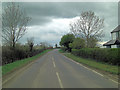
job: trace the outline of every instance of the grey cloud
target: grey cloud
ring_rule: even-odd
[[[33,22],[33,24],[40,24],[50,22],[52,18],[72,18],[78,15],[83,11],[87,11],[91,10],[95,12],[96,14],[100,16],[101,15],[102,17],[109,18],[113,17],[116,13],[116,10],[114,10],[118,7],[114,7],[118,4],[114,2],[110,3],[111,2],[19,2],[19,6],[20,4],[22,8],[23,6],[23,9],[25,9],[28,15],[28,16],[32,17],[33,21],[32,19],[31,26]]]
[[[100,17],[105,19],[105,25],[106,25],[104,29],[105,37],[104,36],[103,41],[107,41],[107,40],[111,39],[110,32],[117,26],[118,22],[118,15],[117,11],[118,7],[117,8],[118,3],[116,2],[44,2],[46,3],[42,2],[19,2],[19,5],[25,9],[28,16],[30,16],[32,19],[30,23],[29,22],[29,26],[44,26],[52,22],[52,19],[65,18],[72,18],[77,16],[80,15],[81,12],[86,11],[94,11],[97,16],[101,16]],[[54,30],[54,27],[53,30],[51,28],[50,31],[41,30],[41,34],[48,33],[52,33],[56,35],[62,35],[62,33],[59,33]],[[33,31],[34,33],[34,30]],[[32,35],[32,32],[31,33]],[[37,39],[36,40],[37,42]]]
[[[31,2],[33,3],[29,2],[25,3],[26,2],[22,3],[24,2],[20,3],[18,4],[20,4],[24,7],[29,16],[32,17],[32,21],[30,25],[39,25],[44,24],[50,22],[51,22],[52,17],[53,18],[72,18],[78,15],[83,11],[87,11],[91,10],[95,12],[98,16],[103,17],[106,19],[111,19],[115,16],[116,16],[117,13],[116,12],[117,7],[114,7],[118,4],[114,2],[110,3],[111,2],[76,2],[78,3],[74,2],[51,2],[47,3],[46,1],[46,3],[40,2]]]

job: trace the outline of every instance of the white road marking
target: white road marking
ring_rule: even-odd
[[[54,60],[53,63],[54,69],[56,66]]]
[[[105,76],[101,74],[96,71],[86,67],[86,66],[83,65],[79,63],[80,67],[81,66],[89,70],[90,70],[95,73],[103,77]],[[63,55],[64,57],[73,62],[77,64],[78,64],[78,62],[74,61],[71,59]],[[113,80],[109,78],[109,80],[113,81],[115,83],[120,84],[120,83]]]
[[[4,80],[2,84],[4,84],[16,76],[21,72],[27,68],[34,63],[36,62],[32,62],[25,67],[21,69],[17,72],[5,80]]]
[[[99,73],[94,70],[91,70],[94,72],[103,77],[103,75]]]
[[[56,66],[53,56],[52,59],[54,68],[56,68]]]
[[[92,69],[85,67],[87,66],[81,65],[83,67],[87,69],[92,71]]]
[[[111,79],[108,79],[114,82],[115,83],[120,84],[120,83],[115,81]]]
[[[59,82],[60,88],[63,88],[63,86],[59,75],[57,71],[56,73],[57,77]],[[54,68],[56,68],[56,66],[53,56],[52,59]]]
[[[60,88],[63,88],[63,86],[60,78],[58,72],[56,72],[57,77],[60,85]]]

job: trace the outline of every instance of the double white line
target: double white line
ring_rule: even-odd
[[[56,76],[57,76],[60,87],[61,88],[63,88],[63,85],[58,72],[56,70]],[[52,60],[54,68],[56,68],[56,65],[53,57],[52,56]]]

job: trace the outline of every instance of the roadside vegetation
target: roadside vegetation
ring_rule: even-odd
[[[119,62],[120,58],[118,54],[118,53],[120,50],[120,49],[114,48],[109,49],[111,48],[83,48],[81,49],[72,49],[72,52],[70,52],[74,55],[79,56],[85,58],[89,58],[95,60],[97,62],[103,62],[107,63],[111,65],[120,65]]]
[[[38,54],[34,56],[24,59],[15,61],[15,62],[8,64],[7,64],[3,66],[2,67],[2,75],[4,75],[10,72],[10,71],[14,71],[13,70],[22,66],[32,61],[37,59],[44,54],[53,49],[48,49],[46,50],[45,50]]]
[[[2,9],[3,9],[2,16],[2,48],[2,67],[2,73],[3,75],[12,70],[22,65],[27,63],[28,62],[38,58],[40,56],[44,53],[50,50],[47,49],[52,49],[53,47],[49,44],[46,42],[39,42],[39,44],[35,44],[34,37],[30,37],[28,36],[25,43],[24,44],[19,42],[19,41],[25,34],[28,29],[27,30],[28,25],[32,18],[28,16],[26,12],[24,10],[18,3],[13,2],[9,2],[5,4]]]
[[[119,74],[118,69],[119,64],[120,66],[120,61],[119,63],[120,58],[119,53],[120,53],[120,49],[116,48],[99,48],[99,45],[98,47],[97,42],[101,40],[101,36],[102,37],[105,35],[101,32],[103,32],[104,23],[104,19],[99,18],[99,16],[96,16],[94,12],[90,11],[87,12],[82,12],[79,18],[75,20],[74,19],[72,23],[70,23],[70,33],[63,35],[60,42],[61,48],[60,52],[64,53],[67,57],[71,58],[76,61],[87,65],[95,68],[99,69],[115,74]]]
[[[42,52],[47,49],[52,49],[52,46],[51,46],[47,44],[44,43],[46,42],[41,42],[40,45],[33,45],[31,49],[31,46],[27,43],[24,45],[23,45],[19,43],[17,43],[15,48],[8,46],[4,46],[3,44],[2,49],[2,65],[3,65],[15,62],[16,61],[31,57],[36,55]]]
[[[120,72],[118,70],[118,66],[114,65],[112,65],[102,62],[98,62],[93,59],[83,58],[79,56],[74,55],[70,53],[65,53],[65,52],[60,50],[60,52],[64,52],[64,55],[67,56],[67,57],[73,59],[71,60],[75,60],[75,61],[88,66],[98,69],[108,72],[114,74],[118,74],[116,75],[120,74]]]

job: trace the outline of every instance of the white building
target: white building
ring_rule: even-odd
[[[111,35],[112,39],[106,43],[102,45],[105,46],[107,47],[105,48],[120,48],[120,25],[114,29],[111,33]]]

